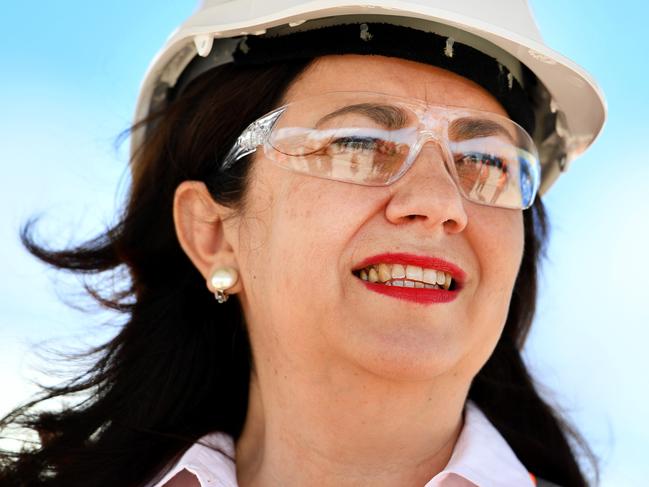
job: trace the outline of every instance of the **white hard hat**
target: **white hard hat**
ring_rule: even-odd
[[[602,129],[606,116],[606,104],[602,93],[596,83],[582,68],[545,45],[526,0],[501,0],[486,2],[471,0],[364,0],[362,4],[347,0],[204,0],[194,14],[173,33],[151,64],[142,83],[136,109],[136,121],[144,119],[151,111],[165,102],[168,90],[174,87],[182,72],[196,56],[207,56],[216,45],[236,37],[266,34],[270,30],[277,32],[304,30],[324,22],[331,24],[353,17],[356,21],[379,16],[381,21],[434,32],[471,46],[501,62],[516,76],[522,63],[538,78],[540,89],[536,96],[545,97],[541,112],[536,115],[546,132],[535,136],[542,162],[542,180],[540,194],[546,192],[571,161],[591,145]],[[139,147],[145,134],[142,128],[133,133],[131,144],[132,153]]]

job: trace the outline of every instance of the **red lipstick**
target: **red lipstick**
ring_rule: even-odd
[[[437,258],[405,253],[385,253],[370,257],[364,260],[355,267],[353,272],[374,264],[384,263],[389,264],[413,265],[421,267],[444,271],[450,274],[455,283],[452,290],[438,289],[416,288],[393,286],[361,280],[367,289],[385,295],[409,301],[425,304],[450,302],[457,297],[466,278],[466,273],[455,265],[441,259]]]

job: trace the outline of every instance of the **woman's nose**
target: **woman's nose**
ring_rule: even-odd
[[[444,152],[436,142],[430,141],[424,145],[411,166],[401,178],[390,185],[391,197],[386,209],[386,218],[393,223],[402,223],[408,221],[418,220],[431,231],[438,227],[443,228],[446,232],[455,233],[462,231],[468,223],[468,217],[465,207],[465,201],[446,166]]]

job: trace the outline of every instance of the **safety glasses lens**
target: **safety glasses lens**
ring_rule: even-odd
[[[313,176],[365,185],[387,185],[399,178],[414,160],[421,145],[422,127],[429,138],[431,133],[443,142],[452,160],[452,175],[462,194],[471,201],[488,205],[509,208],[527,208],[532,204],[540,179],[539,161],[531,138],[523,129],[507,118],[486,112],[437,108],[432,111],[424,106],[410,105],[401,99],[382,96],[337,94],[289,104],[275,122],[267,140],[266,155],[282,167]]]
[[[275,161],[287,168],[320,177],[368,185],[384,185],[393,180],[403,167],[413,142],[416,140],[416,129],[400,133],[357,125],[356,126],[321,129],[285,128],[274,131],[270,143],[275,151]]]

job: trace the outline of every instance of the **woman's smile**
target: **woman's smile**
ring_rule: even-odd
[[[455,299],[458,295],[466,278],[465,272],[457,266],[443,259],[408,253],[383,253],[366,259],[351,273],[357,277],[368,290],[387,296],[391,296],[399,299],[423,304],[442,303],[449,302]]]

